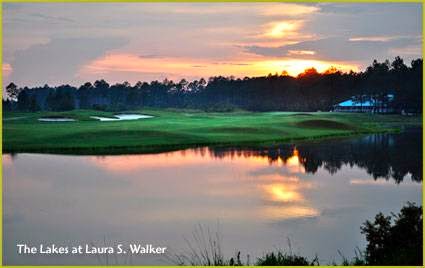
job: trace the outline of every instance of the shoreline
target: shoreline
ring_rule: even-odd
[[[303,143],[312,142],[321,142],[329,140],[350,138],[375,134],[398,133],[403,131],[399,129],[394,129],[392,130],[386,130],[366,131],[350,133],[340,133],[317,136],[318,137],[302,137],[283,139],[279,140],[261,141],[234,142],[220,143],[209,142],[209,143],[186,144],[174,145],[141,146],[118,147],[103,147],[85,148],[81,147],[77,148],[49,148],[45,149],[37,148],[34,149],[28,148],[20,150],[13,150],[3,149],[2,154],[41,154],[62,155],[85,156],[118,155],[156,154],[173,152],[183,150],[195,149],[205,147],[216,147],[220,148],[225,147],[234,147],[242,149],[245,147],[262,148],[271,147],[282,144],[289,145],[299,142]]]

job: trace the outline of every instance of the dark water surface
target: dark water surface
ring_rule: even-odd
[[[353,256],[356,247],[364,248],[365,242],[359,228],[362,222],[373,217],[380,211],[386,213],[398,211],[407,200],[422,204],[422,130],[410,130],[399,134],[382,134],[279,146],[265,149],[243,148],[203,148],[156,154],[112,156],[75,156],[31,154],[3,155],[3,186],[4,194],[3,243],[5,264],[101,264],[107,262],[111,264],[170,264],[165,258],[153,256],[112,257],[76,256],[18,256],[16,244],[25,243],[33,245],[53,243],[60,245],[94,244],[99,246],[133,242],[147,243],[169,247],[169,253],[178,253],[188,248],[184,238],[190,237],[198,224],[215,232],[218,224],[224,253],[228,257],[240,250],[243,256],[249,253],[252,259],[276,248],[287,248],[289,238],[293,252],[313,258],[316,253],[323,264],[340,260],[338,250],[348,257]]]

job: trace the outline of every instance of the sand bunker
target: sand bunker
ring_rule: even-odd
[[[154,116],[139,114],[117,114],[119,115],[114,115],[114,117],[113,118],[109,117],[91,116],[89,117],[95,119],[96,119],[100,121],[119,121],[130,120],[134,120],[151,118]]]

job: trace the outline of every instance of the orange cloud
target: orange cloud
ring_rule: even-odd
[[[11,65],[8,63],[3,63],[2,66],[2,73],[3,77],[7,77],[8,76],[12,73],[13,69]]]
[[[315,55],[316,53],[315,51],[307,50],[289,50],[288,53],[288,55],[292,56],[293,55]]]
[[[330,62],[326,61],[318,60],[296,59],[286,58],[275,60],[266,60],[254,57],[243,59],[235,59],[231,61],[224,61],[220,62],[204,59],[169,58],[141,57],[131,54],[109,54],[93,61],[82,67],[78,76],[82,77],[86,79],[90,77],[97,79],[99,75],[106,75],[118,72],[122,73],[123,81],[128,79],[125,78],[125,72],[132,73],[142,73],[158,74],[158,80],[165,75],[170,79],[176,79],[187,78],[188,73],[192,77],[208,77],[217,75],[241,77],[250,76],[264,76],[270,73],[282,73],[284,70],[294,77],[308,68],[313,67],[318,71],[322,72],[328,69],[332,66],[343,71],[358,70],[358,66],[351,64]],[[314,53],[310,51],[296,52],[297,53]],[[127,80],[131,83],[136,81]]]
[[[170,74],[171,78],[184,78],[188,73],[192,76],[206,77],[214,75],[228,75],[232,74],[237,75],[243,75],[246,70],[242,70],[241,65],[227,64],[218,64],[215,62],[207,62],[202,60],[179,58],[154,58],[141,57],[131,54],[110,54],[95,60],[84,66],[80,71],[80,76],[93,74],[96,75],[117,72],[149,73]],[[236,62],[236,64],[248,64],[243,62]]]
[[[279,4],[270,6],[266,6],[260,10],[260,14],[267,16],[298,16],[311,14],[320,11],[320,8],[315,6],[311,6],[295,4],[291,3],[283,3]]]
[[[359,36],[361,37],[357,37],[349,38],[349,41],[356,42],[361,41],[365,41],[382,42],[386,42],[394,39],[397,37],[391,36]]]

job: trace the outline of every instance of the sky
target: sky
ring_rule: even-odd
[[[239,77],[256,76],[286,72],[294,76],[311,66],[322,72],[332,66],[345,71],[361,71],[375,60],[390,60],[399,55],[410,65],[411,60],[422,56],[422,7],[420,3],[365,3],[361,4],[335,3],[163,3],[3,3],[3,85],[12,81],[19,86],[35,86],[68,84],[77,86],[85,82],[105,79],[110,83],[161,80],[166,78],[177,81],[183,78],[190,80],[218,75]]]

